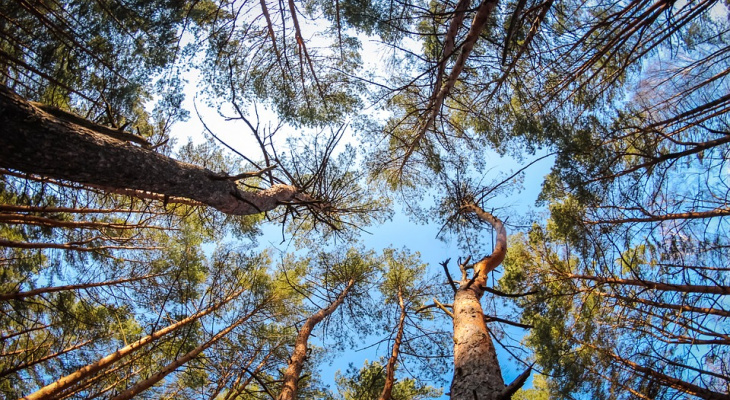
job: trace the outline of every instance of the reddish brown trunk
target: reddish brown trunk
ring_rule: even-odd
[[[0,213],[0,223],[9,224],[43,226],[47,227],[70,228],[91,229],[100,230],[107,229],[130,230],[152,229],[155,230],[174,230],[176,229],[167,227],[139,224],[114,223],[91,221],[65,221],[56,219],[24,214],[10,214]]]
[[[390,400],[395,380],[395,369],[404,332],[404,328],[406,315],[406,310],[404,301],[402,295],[402,293],[399,289],[398,296],[400,311],[400,316],[395,339],[391,354],[386,369],[386,375],[385,384],[380,396],[379,400]]]
[[[495,349],[483,318],[483,312],[480,302],[483,291],[473,284],[467,288],[468,282],[462,282],[462,287],[457,292],[454,302],[454,375],[450,391],[452,400],[490,400],[497,399],[505,387]]]
[[[244,291],[239,291],[221,302],[167,327],[157,331],[104,357],[96,362],[83,367],[71,374],[61,378],[31,394],[22,398],[24,400],[36,400],[53,398],[62,391],[70,387],[83,379],[91,376],[106,368],[143,347],[143,346],[156,340],[202,317],[215,311],[240,295]]]
[[[196,357],[202,352],[232,331],[234,329],[246,321],[252,316],[259,311],[258,306],[257,308],[227,327],[221,331],[208,341],[197,347],[164,367],[148,378],[138,383],[112,398],[112,400],[128,400],[159,382],[171,373],[191,360]]]
[[[483,310],[480,302],[483,294],[487,275],[503,261],[506,253],[506,231],[501,221],[474,204],[467,204],[462,207],[461,213],[474,213],[482,220],[492,225],[497,233],[497,239],[493,253],[474,265],[474,275],[471,280],[462,280],[456,293],[453,306],[454,346],[454,375],[450,390],[452,400],[494,400],[506,398],[515,390],[515,385],[505,386],[494,346],[485,322]]]
[[[146,247],[136,246],[122,246],[112,245],[89,247],[80,246],[79,244],[87,243],[101,238],[95,238],[81,242],[65,243],[38,243],[18,242],[0,239],[0,247],[31,249],[58,249],[87,252],[98,252],[104,250],[160,250],[165,248],[163,247],[151,246]]]
[[[284,381],[282,390],[278,397],[278,400],[295,400],[298,387],[298,381],[305,362],[307,357],[307,349],[308,339],[314,327],[326,317],[334,312],[343,301],[354,284],[354,280],[350,280],[345,288],[340,294],[335,301],[326,307],[321,309],[313,315],[308,318],[305,323],[300,329],[296,339],[294,351],[290,357],[288,366],[284,374]]]

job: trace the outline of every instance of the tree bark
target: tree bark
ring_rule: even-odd
[[[730,294],[730,286],[724,286],[718,285],[712,286],[676,284],[648,281],[636,279],[607,278],[596,276],[573,274],[565,274],[569,279],[582,279],[597,282],[600,284],[614,284],[634,286],[644,287],[648,289],[686,293],[702,293],[726,295]]]
[[[63,291],[85,289],[95,287],[115,285],[143,280],[161,276],[164,274],[151,274],[145,276],[108,281],[102,282],[60,286],[40,288],[23,292],[20,291],[7,293],[0,293],[0,301],[19,300],[24,298],[38,295]]]
[[[0,212],[0,223],[7,224],[41,226],[55,228],[71,228],[101,230],[105,229],[128,230],[140,230],[144,229],[161,230],[177,230],[174,228],[170,228],[162,226],[146,225],[141,223],[137,224],[132,224],[90,221],[75,221],[77,220],[68,221],[24,214],[19,214],[15,213],[7,214]]]
[[[37,400],[51,398],[55,398],[57,394],[84,379],[91,376],[141,348],[145,345],[154,341],[202,317],[215,311],[240,295],[244,290],[240,290],[222,301],[212,306],[164,328],[159,330],[104,357],[94,363],[84,366],[73,373],[61,378],[31,394],[22,398],[22,400]]]
[[[105,250],[160,250],[164,247],[152,246],[130,246],[112,245],[89,247],[82,246],[94,240],[101,240],[101,238],[93,238],[93,240],[86,240],[78,242],[66,243],[39,243],[19,242],[0,239],[0,247],[30,249],[58,249],[88,252],[97,252]]]
[[[664,385],[694,396],[709,400],[730,400],[730,394],[724,393],[719,393],[702,387],[662,373],[650,368],[645,367],[615,354],[607,350],[602,349],[590,344],[584,343],[587,346],[599,351],[607,356],[637,372],[639,374],[659,380]]]
[[[267,189],[255,192],[241,190],[236,183],[219,174],[201,167],[181,162],[122,140],[111,134],[116,130],[94,124],[66,113],[51,113],[11,92],[7,87],[0,85],[0,167],[112,189],[131,189],[196,200],[228,214],[239,215],[249,215],[272,210],[280,204],[297,200],[298,189],[290,185],[275,185]]]
[[[261,309],[258,307],[252,311],[215,335],[215,336],[206,342],[200,345],[184,355],[178,358],[150,376],[150,377],[138,383],[115,396],[110,400],[128,400],[149,388],[159,382],[171,373],[194,358],[229,333],[234,329],[249,319]]]
[[[277,399],[280,400],[295,400],[298,388],[298,381],[305,362],[307,357],[307,349],[308,339],[315,326],[325,318],[334,312],[344,300],[350,290],[354,286],[355,280],[351,279],[335,301],[326,307],[321,309],[307,319],[305,323],[300,329],[296,339],[294,351],[290,357],[288,366],[284,374],[284,381],[282,390]]]
[[[391,356],[388,361],[386,369],[386,375],[385,384],[380,396],[379,400],[391,400],[392,391],[395,381],[395,369],[399,353],[399,349],[402,342],[404,332],[406,315],[406,309],[401,289],[399,290],[398,295],[400,314],[395,341],[391,352]]]
[[[474,204],[468,204],[462,207],[461,212],[475,214],[484,221],[490,223],[497,232],[497,241],[493,253],[474,265],[474,275],[470,280],[462,279],[456,293],[453,305],[454,345],[454,373],[450,391],[452,400],[493,400],[502,399],[507,388],[503,380],[495,349],[485,322],[483,310],[480,301],[483,294],[487,274],[496,268],[504,259],[506,252],[506,231],[501,221]]]

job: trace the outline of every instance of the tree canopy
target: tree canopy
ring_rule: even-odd
[[[0,2],[0,393],[5,398],[395,399],[630,399],[730,399],[730,270],[728,157],[730,146],[730,2],[715,0],[485,0],[481,1],[269,0],[21,0]],[[421,259],[419,244],[405,248],[405,235],[431,228],[449,247],[449,259]],[[385,236],[381,226],[394,216],[405,225],[387,248],[372,246],[372,231]],[[344,372],[328,373],[325,366],[340,358],[351,365]],[[518,198],[537,198],[533,206],[511,206]]]

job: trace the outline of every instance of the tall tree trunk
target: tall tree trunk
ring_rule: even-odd
[[[484,291],[487,274],[496,268],[503,260],[507,251],[506,231],[501,221],[474,204],[467,204],[461,208],[461,213],[474,213],[482,220],[492,225],[497,233],[497,240],[493,253],[474,265],[474,276],[468,280],[462,280],[456,293],[453,306],[454,346],[454,374],[450,390],[452,400],[493,400],[509,398],[514,391],[523,383],[527,376],[523,374],[511,385],[505,387],[495,349],[485,322],[483,310],[480,301]]]
[[[150,274],[145,276],[101,282],[59,286],[40,288],[28,291],[22,292],[19,291],[7,293],[0,293],[0,301],[18,300],[23,298],[62,291],[85,289],[95,287],[115,285],[143,280],[161,276],[164,274]]]
[[[298,381],[305,362],[307,357],[307,349],[308,339],[315,326],[325,318],[334,312],[344,300],[350,290],[354,286],[355,280],[351,279],[335,301],[326,307],[321,309],[307,319],[305,323],[300,329],[296,339],[294,351],[290,357],[288,366],[284,374],[284,381],[282,390],[277,399],[280,400],[295,400],[298,388]]]
[[[124,132],[97,125],[71,114],[34,104],[11,92],[7,87],[0,85],[0,167],[112,189],[131,189],[196,200],[228,214],[243,215],[255,214],[273,209],[280,204],[297,200],[298,189],[290,185],[275,185],[270,188],[255,192],[241,190],[236,183],[219,174],[201,167],[181,162],[123,140]]]
[[[582,342],[582,344],[595,350],[635,371],[640,375],[658,380],[664,385],[694,396],[709,400],[730,400],[730,394],[715,392],[689,382],[684,381],[675,377],[661,373],[651,368],[645,367],[634,362],[619,356],[605,349],[600,348],[589,343]]]
[[[563,274],[570,279],[579,279],[588,280],[609,285],[613,284],[633,286],[643,287],[649,289],[673,292],[690,293],[702,293],[726,295],[730,294],[730,286],[715,285],[711,286],[703,285],[691,285],[667,283],[649,281],[637,279],[626,279],[607,277],[573,274]]]
[[[483,292],[476,283],[461,282],[461,287],[456,293],[454,303],[453,319],[454,333],[454,373],[450,391],[452,400],[494,400],[498,399],[505,387],[495,349],[485,323],[480,302]]]
[[[260,305],[243,317],[239,319],[217,334],[212,338],[206,342],[200,345],[184,355],[178,358],[150,376],[150,377],[125,390],[110,400],[127,400],[150,388],[180,367],[190,361],[219,340],[227,335],[234,329],[249,319],[260,310]]]
[[[406,316],[406,308],[402,294],[402,290],[399,289],[398,296],[400,311],[400,316],[395,339],[390,358],[387,364],[385,384],[379,400],[390,400],[395,380],[395,369],[404,332],[404,328]]]
[[[31,394],[22,398],[22,400],[35,400],[55,398],[57,394],[80,381],[97,373],[136,351],[145,345],[154,341],[198,319],[219,309],[223,306],[243,293],[242,289],[218,303],[212,306],[140,339],[102,358],[96,362],[85,366],[79,369],[73,373],[61,378]]]

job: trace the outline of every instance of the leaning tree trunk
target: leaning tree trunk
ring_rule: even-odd
[[[307,351],[308,340],[315,326],[325,318],[334,312],[344,300],[351,289],[354,285],[355,281],[351,279],[335,301],[330,304],[326,307],[321,309],[307,319],[305,323],[299,331],[295,344],[294,350],[289,359],[289,364],[284,374],[283,385],[282,390],[277,399],[280,400],[292,400],[296,399],[299,378],[305,362],[308,356]]]
[[[198,346],[189,352],[170,363],[156,372],[146,379],[125,390],[112,398],[111,400],[128,400],[134,397],[158,383],[179,368],[184,365],[214,344],[219,340],[229,334],[234,329],[248,320],[255,314],[260,311],[261,306],[259,306],[221,331],[208,341]]]
[[[405,304],[403,297],[402,291],[400,288],[398,292],[398,297],[400,312],[399,322],[397,327],[397,331],[393,347],[392,346],[391,356],[388,361],[386,369],[386,377],[384,387],[378,400],[391,400],[392,393],[395,382],[395,373],[396,365],[399,355],[399,350],[402,343],[405,327],[405,321],[407,314]]]
[[[170,197],[179,197],[195,200],[213,207],[227,214],[244,215],[255,214],[273,209],[280,204],[297,200],[298,189],[290,185],[275,185],[270,188],[255,192],[242,190],[237,184],[226,176],[194,165],[178,161],[129,142],[134,142],[144,146],[145,140],[131,134],[94,124],[75,115],[30,102],[11,92],[7,87],[0,85],[0,167],[97,186],[108,189],[130,189],[155,193]]]
[[[474,213],[482,220],[491,224],[497,233],[497,240],[493,253],[475,264],[473,278],[462,280],[456,293],[453,305],[454,349],[454,373],[450,391],[452,400],[487,400],[508,399],[522,384],[529,374],[529,370],[518,378],[510,386],[505,386],[494,346],[485,322],[484,315],[480,301],[484,291],[487,274],[496,268],[504,259],[507,250],[506,231],[501,221],[472,203],[462,207],[462,213]]]
[[[65,376],[22,398],[21,400],[37,400],[57,398],[60,393],[81,381],[96,374],[129,355],[141,349],[146,345],[155,341],[170,333],[175,331],[219,309],[242,294],[245,290],[240,290],[221,301],[210,307],[146,336],[108,355],[93,363],[80,368],[75,372]]]

